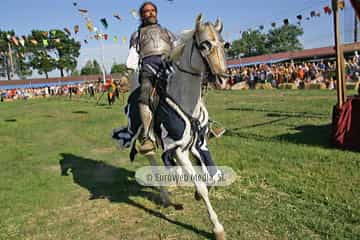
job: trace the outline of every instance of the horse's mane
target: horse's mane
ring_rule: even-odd
[[[188,41],[191,40],[194,34],[195,30],[185,30],[180,33],[178,40],[175,41],[174,46],[176,46],[172,49],[171,58],[173,61],[178,59],[181,55],[183,52],[185,46]]]

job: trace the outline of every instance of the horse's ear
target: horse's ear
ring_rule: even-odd
[[[179,58],[183,51],[185,46],[186,45],[182,43],[180,44],[173,49],[172,50],[170,55],[170,59],[171,61],[175,61]]]
[[[200,15],[199,13],[196,19],[196,30],[199,30],[203,23],[203,17],[201,12]]]
[[[219,18],[217,18],[214,25],[215,30],[219,32],[220,34],[223,29],[223,24]]]

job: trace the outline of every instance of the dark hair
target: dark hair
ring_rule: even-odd
[[[155,9],[156,13],[157,11],[157,7],[154,3],[150,1],[147,1],[145,2],[140,6],[139,11],[139,13],[138,11],[140,18],[141,16],[141,20],[143,20],[143,10],[146,5],[152,5]]]

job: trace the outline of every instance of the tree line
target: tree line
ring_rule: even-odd
[[[227,53],[229,58],[234,58],[255,56],[267,54],[299,50],[303,49],[303,46],[298,38],[304,34],[303,30],[300,26],[289,24],[276,28],[272,28],[266,34],[260,30],[254,30],[250,29],[246,31],[242,32],[241,37],[238,39],[233,41],[231,47]]]
[[[58,29],[52,29],[48,31],[40,30],[32,30],[30,34],[17,37],[13,30],[7,31],[0,30],[0,76],[5,77],[9,80],[15,77],[15,75],[22,79],[32,75],[34,70],[48,78],[48,73],[54,70],[58,70],[60,72],[60,76],[63,77],[65,72],[70,73],[75,70],[80,52],[81,44],[63,31]]]

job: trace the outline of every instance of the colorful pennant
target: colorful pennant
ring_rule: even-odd
[[[69,29],[68,28],[64,28],[64,31],[68,34],[66,35],[71,36],[71,33]]]
[[[106,30],[108,27],[108,23],[106,19],[107,18],[103,18],[101,19],[100,20],[100,21]]]

